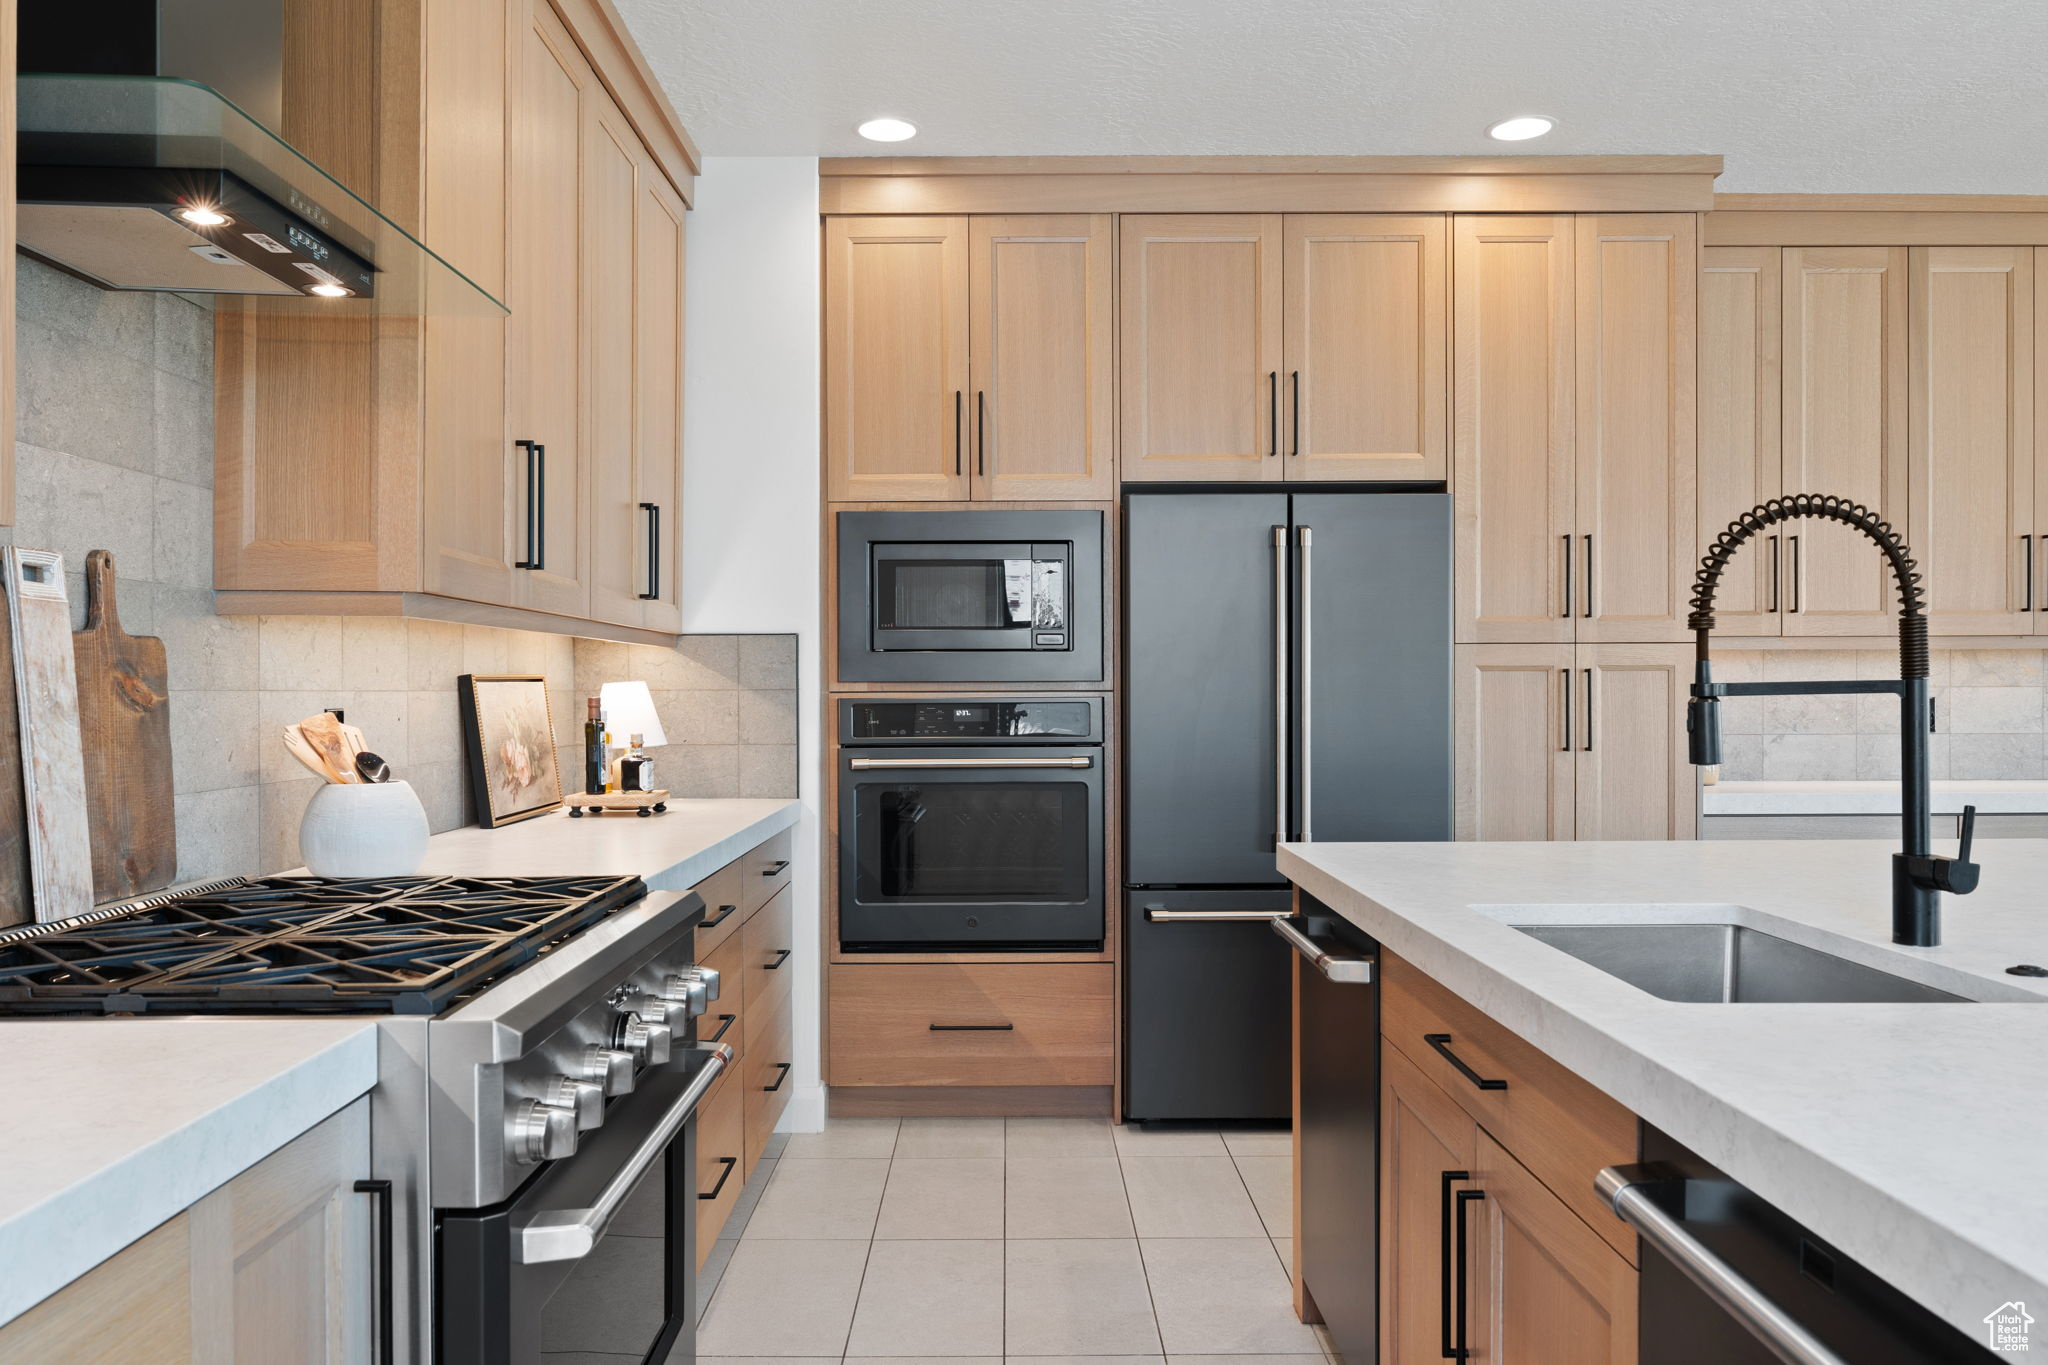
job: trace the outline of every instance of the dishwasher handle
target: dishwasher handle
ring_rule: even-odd
[[[1299,929],[1291,917],[1275,917],[1270,920],[1272,931],[1284,940],[1326,979],[1338,984],[1370,984],[1374,979],[1375,960],[1372,956],[1337,954],[1327,951]]]
[[[1847,1365],[1846,1360],[1823,1344],[1727,1262],[1701,1242],[1651,1195],[1653,1188],[1678,1182],[1669,1170],[1651,1163],[1603,1168],[1593,1184],[1600,1199],[1718,1305],[1788,1365]]]

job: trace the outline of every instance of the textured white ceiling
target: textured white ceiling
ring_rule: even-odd
[[[1504,152],[1483,130],[1500,116],[1537,111],[1560,119],[1558,130],[1519,149],[1544,153],[1723,153],[1723,191],[2048,193],[2048,0],[1349,0],[617,0],[699,146],[709,155],[1447,154]],[[860,140],[853,126],[880,113],[908,118],[922,130],[914,141],[886,146]]]

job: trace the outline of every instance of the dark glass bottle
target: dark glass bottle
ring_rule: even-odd
[[[600,698],[591,696],[588,700],[588,716],[584,729],[584,791],[588,794],[601,794],[606,790],[607,748]]]

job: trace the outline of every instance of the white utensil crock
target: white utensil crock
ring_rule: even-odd
[[[429,835],[428,822],[420,800],[406,781],[373,784],[324,784],[316,791],[303,816],[299,834],[300,852],[307,869],[317,876],[345,878],[407,875],[416,871],[423,860]]]

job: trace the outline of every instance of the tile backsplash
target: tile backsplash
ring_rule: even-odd
[[[87,550],[105,547],[116,557],[120,614],[127,631],[163,637],[169,661],[180,878],[271,872],[296,866],[298,818],[319,784],[285,752],[278,738],[282,725],[337,706],[421,796],[435,832],[473,823],[454,680],[464,672],[534,673],[547,677],[564,782],[575,785],[584,698],[603,681],[641,677],[654,689],[671,745],[654,753],[659,780],[687,796],[796,795],[794,636],[689,637],[674,651],[448,623],[365,618],[225,617],[214,615],[212,594],[213,330],[210,310],[177,295],[105,292],[22,256],[18,300],[18,514],[0,540],[64,554],[75,625],[83,616],[82,571]]]
[[[2029,649],[1936,650],[1929,663],[1937,729],[1930,739],[1931,776],[1938,780],[2008,780],[2048,778],[2048,761],[2044,761],[2044,731],[2048,731],[2048,653]],[[1723,747],[1722,781],[1883,780],[1898,777],[1897,701],[1892,697],[1733,698],[1722,703]],[[1716,651],[1715,676],[1720,681],[1795,680],[1897,677],[1896,651]]]

